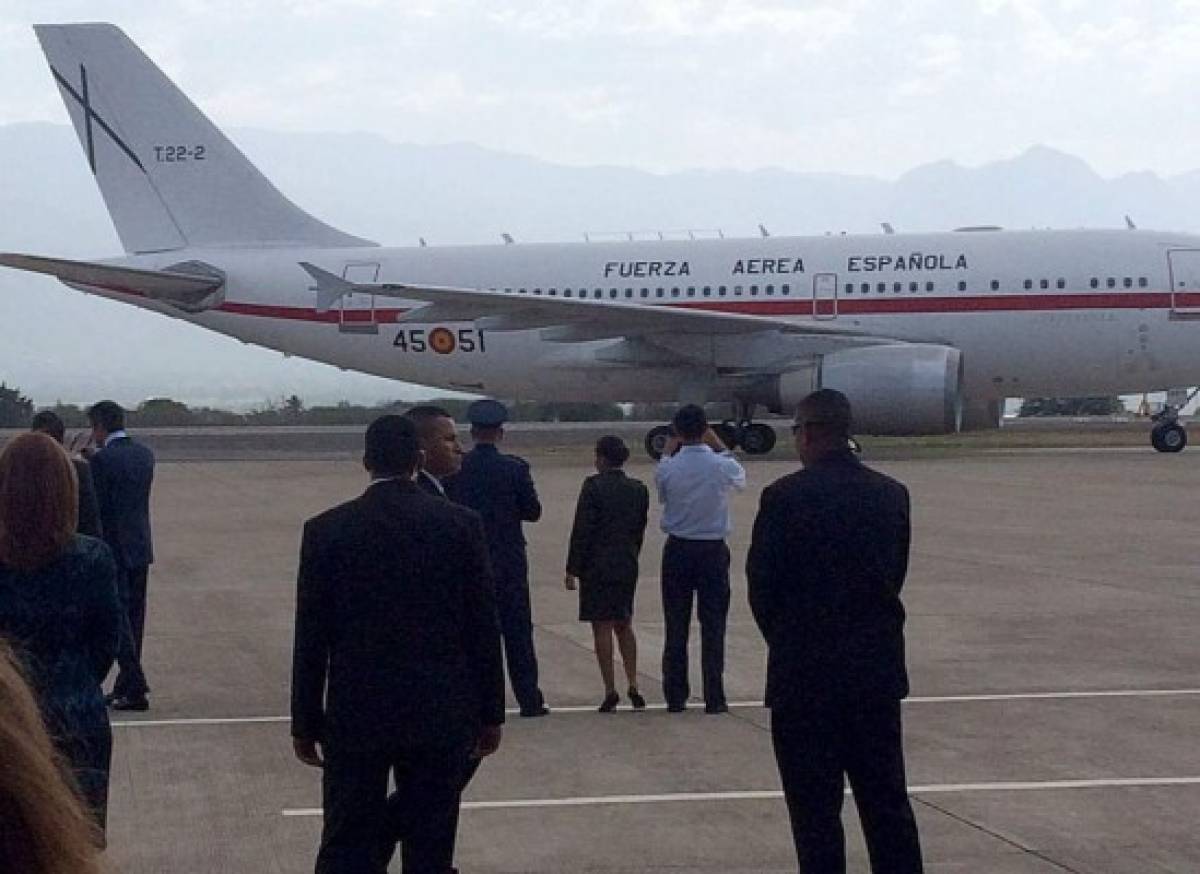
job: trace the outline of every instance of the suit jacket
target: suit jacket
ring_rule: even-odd
[[[104,538],[112,550],[117,563],[124,568],[139,568],[153,563],[149,500],[155,465],[154,455],[150,449],[126,436],[113,441],[92,456],[90,462],[99,508]]]
[[[618,469],[592,475],[585,480],[578,500],[566,568],[568,573],[583,579],[610,582],[636,583],[639,568],[638,563],[648,517],[649,495],[647,486]]]
[[[97,496],[89,463],[83,459],[73,458],[72,462],[76,470],[79,488],[78,503],[77,532],[82,535],[97,538],[102,538],[102,526]]]
[[[779,480],[763,491],[747,562],[750,606],[769,647],[766,703],[775,709],[803,705],[807,698],[832,694],[875,695],[902,698],[908,694],[903,635],[905,612],[899,597],[907,570],[910,542],[909,494],[902,484],[865,466],[848,450]]]
[[[476,513],[424,493],[410,480],[389,480],[372,484],[362,496],[307,521],[304,530],[299,572],[292,686],[292,732],[295,737],[323,741],[346,749],[367,750],[400,744],[443,743],[483,725],[504,722],[504,692],[501,649],[493,587],[481,523]]]
[[[542,510],[527,463],[521,458],[500,453],[493,444],[478,444],[464,456],[460,472],[443,483],[450,500],[476,510],[483,520],[497,585],[523,584],[527,582],[527,563],[522,522],[536,522],[541,516]]]

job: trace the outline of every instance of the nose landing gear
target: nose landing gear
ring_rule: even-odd
[[[1200,392],[1200,387],[1196,387],[1187,396],[1183,403],[1176,406],[1168,404],[1158,413],[1152,416],[1151,420],[1155,423],[1151,433],[1151,444],[1156,451],[1167,453],[1176,453],[1182,451],[1187,445],[1187,433],[1183,425],[1179,423],[1179,411],[1194,399]]]

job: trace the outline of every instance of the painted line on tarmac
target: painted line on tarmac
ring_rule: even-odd
[[[1200,689],[1157,689],[1153,690],[1108,690],[1069,692],[990,693],[981,694],[942,696],[913,696],[905,699],[904,704],[933,704],[1019,701],[1200,696]],[[111,722],[113,728],[212,726],[248,724],[273,724],[290,722],[289,716],[252,716],[248,717],[215,717],[127,720],[116,720]],[[597,709],[595,705],[552,706],[551,714],[595,713]],[[729,702],[730,709],[751,709],[764,707],[763,701]],[[666,704],[649,704],[646,711],[664,711]],[[505,710],[508,716],[519,716],[519,709],[512,708]],[[703,706],[693,702],[688,708],[699,713]],[[621,708],[620,713],[635,712],[628,708]]]
[[[464,802],[461,807],[466,810],[534,809],[615,805],[660,804],[783,799],[783,792],[778,790],[751,790],[744,791],[593,796]],[[1081,790],[1085,789],[1167,787],[1200,785],[1200,776],[1184,777],[1158,777],[1091,779],[1044,781],[1014,781],[918,785],[908,786],[909,795]],[[322,815],[322,808],[293,808],[280,811],[283,817],[313,817]]]

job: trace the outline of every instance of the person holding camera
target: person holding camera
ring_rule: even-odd
[[[663,554],[661,580],[665,629],[662,671],[664,695],[669,712],[683,712],[689,696],[687,644],[694,600],[701,630],[703,689],[706,713],[715,714],[728,712],[723,683],[725,630],[730,601],[729,550],[725,542],[732,530],[729,493],[746,487],[746,472],[709,425],[703,407],[691,404],[679,408],[672,420],[673,434],[654,473],[658,496],[663,509],[661,528],[668,535]]]

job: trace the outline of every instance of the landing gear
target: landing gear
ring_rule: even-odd
[[[1156,451],[1166,453],[1177,453],[1183,450],[1187,444],[1187,433],[1183,425],[1179,423],[1179,407],[1168,405],[1159,413],[1151,417],[1155,424],[1151,432],[1151,444]],[[1188,396],[1184,404],[1188,403],[1200,392],[1200,388],[1196,388]]]
[[[734,404],[734,418],[712,424],[712,429],[729,449],[740,448],[750,455],[760,455],[770,453],[777,441],[775,429],[769,424],[752,422],[753,405],[739,401]],[[671,427],[663,425],[653,428],[646,435],[644,443],[647,454],[655,460],[659,459],[671,435]]]

